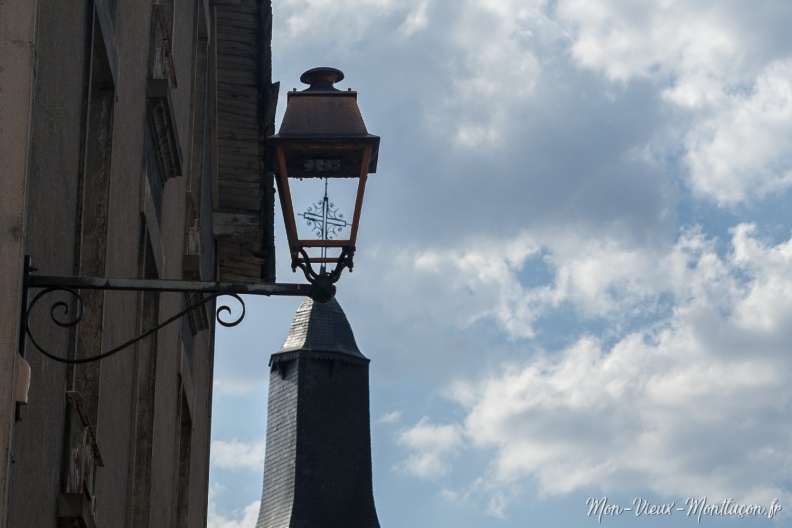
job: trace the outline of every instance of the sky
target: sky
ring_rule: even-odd
[[[354,89],[369,132],[382,136],[377,173],[369,177],[353,271],[340,279],[337,297],[370,364],[371,429],[375,503],[382,528],[495,528],[612,526],[753,528],[792,526],[792,210],[792,1],[778,0],[273,0],[273,77],[282,83],[277,123],[283,115],[287,90],[299,88],[299,74],[315,66],[333,66],[347,74],[338,87]],[[300,299],[247,298],[246,320],[238,327],[217,331],[209,515],[209,528],[254,528],[259,506],[264,460],[269,356],[281,348]],[[283,225],[276,219],[279,282],[300,282],[287,267]],[[729,508],[696,514],[728,500]]]

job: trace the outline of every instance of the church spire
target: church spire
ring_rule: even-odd
[[[325,304],[306,299],[298,309],[283,347],[271,357],[267,434],[263,492],[257,528],[379,528],[373,497],[372,486],[368,373],[369,360],[359,351],[347,318],[335,299]]]

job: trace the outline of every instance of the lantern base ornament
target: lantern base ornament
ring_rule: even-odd
[[[296,247],[292,248],[292,270],[293,272],[300,268],[308,281],[313,286],[312,298],[316,301],[321,303],[328,302],[335,296],[336,290],[335,284],[340,278],[344,268],[346,268],[352,271],[354,263],[353,259],[355,251],[355,246],[346,246],[341,249],[341,254],[334,260],[336,264],[332,271],[327,271],[325,264],[323,262],[318,273],[315,271],[311,263],[313,259],[311,259],[304,248],[300,247]]]

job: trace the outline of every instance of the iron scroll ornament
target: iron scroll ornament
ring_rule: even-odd
[[[102,360],[118,353],[151,335],[163,328],[187,315],[191,311],[197,309],[221,296],[233,297],[238,301],[242,309],[241,313],[234,319],[225,322],[221,316],[223,312],[233,313],[231,308],[227,305],[221,305],[216,310],[215,316],[218,323],[225,327],[232,327],[238,325],[244,318],[246,313],[244,300],[237,294],[219,292],[208,295],[196,304],[188,304],[187,308],[141,334],[107,351],[95,356],[85,358],[71,359],[58,356],[44,349],[35,338],[28,324],[24,324],[27,336],[36,349],[46,357],[54,361],[65,364],[82,364]],[[69,318],[69,304],[59,299],[50,306],[50,318],[54,324],[62,328],[70,328],[76,326],[82,319],[84,301],[77,291],[71,288],[63,287],[48,287],[36,294],[28,306],[27,315],[28,320],[36,304],[48,295],[57,292],[65,292],[74,298],[76,305],[73,316]]]
[[[326,190],[323,199],[309,206],[306,212],[298,214],[306,220],[309,227],[317,237],[323,240],[331,240],[341,234],[341,231],[350,224],[344,219],[344,215],[339,213],[333,202],[329,202]]]
[[[246,312],[242,294],[273,296],[289,296],[310,297],[319,302],[328,302],[335,294],[335,284],[321,280],[316,284],[252,283],[254,284],[205,281],[191,281],[164,279],[142,279],[48,276],[35,275],[29,255],[25,259],[20,311],[19,355],[24,358],[28,338],[35,348],[46,357],[57,362],[69,364],[79,364],[102,360],[126,349],[195,310],[224,296],[234,297],[241,307],[241,312],[237,317],[223,317],[234,313],[228,304],[223,304],[215,309],[216,322],[225,327],[237,326],[244,318]],[[30,328],[29,321],[32,310],[51,294],[58,292],[65,293],[73,299],[74,307],[72,314],[69,302],[57,299],[49,307],[49,315],[54,325],[63,328],[73,328],[82,321],[84,302],[79,290],[200,293],[204,294],[204,298],[194,304],[187,300],[187,308],[122,344],[93,357],[74,359],[61,357],[46,350],[39,342]],[[30,288],[41,289],[28,304]]]
[[[333,270],[327,271],[323,265],[317,273],[311,265],[311,259],[304,248],[296,246],[292,249],[292,271],[296,271],[298,267],[302,270],[306,278],[314,287],[315,292],[313,298],[318,302],[327,302],[335,296],[336,290],[335,283],[339,280],[344,268],[353,271],[353,259],[355,251],[355,246],[344,246]]]

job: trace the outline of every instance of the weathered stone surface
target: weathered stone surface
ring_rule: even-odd
[[[42,357],[29,343],[26,358],[32,370],[28,404],[20,409],[21,421],[15,421],[14,382],[19,329],[20,288],[23,257],[28,254],[41,275],[217,280],[213,228],[219,187],[233,195],[241,186],[258,222],[253,234],[230,232],[223,265],[247,281],[260,280],[272,265],[263,249],[272,248],[272,200],[262,179],[263,151],[258,146],[272,116],[269,42],[271,9],[268,0],[243,0],[215,6],[206,0],[97,0],[83,3],[51,0],[0,0],[0,234],[0,292],[3,298],[0,339],[0,528],[70,525],[137,528],[206,526],[215,321],[182,320],[101,363],[67,366]],[[30,326],[46,349],[62,357],[86,358],[115,347],[183,309],[186,300],[180,293],[81,292],[86,314],[75,328],[59,328],[49,320],[49,307],[62,300],[73,314],[78,305],[73,295],[55,294],[31,316]],[[250,129],[242,120],[224,119],[220,135],[217,99],[221,91],[229,97],[228,111],[253,110]],[[234,155],[253,156],[252,172],[228,171],[223,186],[218,185],[218,167],[238,162]],[[225,42],[216,33],[215,13],[235,29]],[[254,79],[254,91],[227,92],[242,76]],[[218,157],[217,137],[233,143],[223,164]],[[232,56],[223,66],[213,63],[222,44]],[[149,111],[157,100],[161,111],[151,129]],[[254,29],[256,39],[239,43],[238,33]]]

